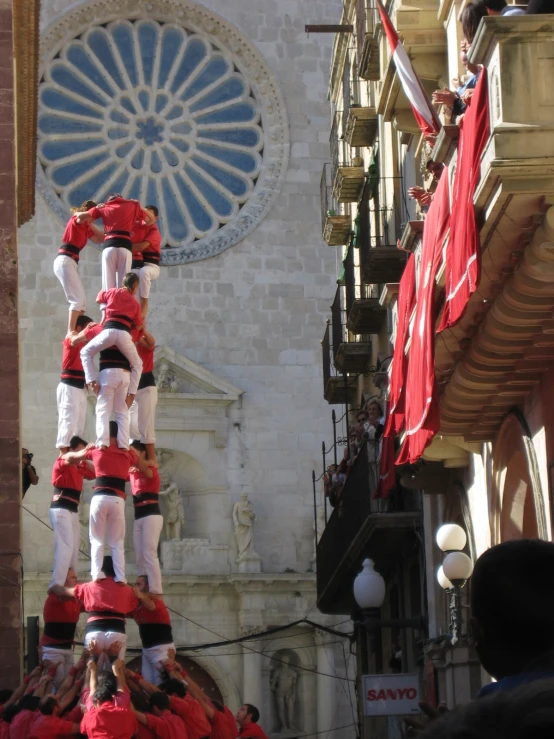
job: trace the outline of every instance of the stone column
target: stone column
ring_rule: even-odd
[[[315,638],[317,649],[316,664],[317,676],[317,731],[329,739],[337,739],[333,728],[336,724],[337,712],[337,696],[339,692],[339,682],[335,677],[335,668],[334,647],[328,644],[329,635],[324,632],[316,631]]]
[[[262,646],[260,642],[256,641],[247,641],[243,647],[243,689],[242,702],[254,705],[260,712],[261,717],[260,724],[263,724],[263,698],[262,675]]]
[[[21,597],[21,460],[19,416],[18,286],[16,217],[17,213],[15,160],[14,41],[12,30],[12,1],[4,0],[0,5],[0,102],[2,113],[0,128],[0,260],[2,267],[0,274],[0,343],[3,348],[0,364],[0,500],[2,515],[0,521],[0,625],[0,685],[15,688],[20,683],[22,630]]]

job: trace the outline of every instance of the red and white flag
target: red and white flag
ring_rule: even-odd
[[[434,136],[438,134],[441,127],[441,123],[428,95],[422,85],[413,66],[383,5],[381,0],[377,0],[377,4],[383,25],[392,53],[396,68],[403,90],[411,105],[419,126],[423,134]]]

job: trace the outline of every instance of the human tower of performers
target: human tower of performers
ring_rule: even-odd
[[[40,664],[15,692],[0,691],[0,739],[52,739],[70,734],[86,734],[91,739],[129,739],[134,736],[167,739],[235,739],[239,737],[267,737],[258,724],[259,710],[245,703],[234,717],[229,708],[210,699],[177,662],[170,617],[163,599],[162,578],[157,551],[163,520],[159,506],[160,481],[155,454],[155,411],[158,397],[153,372],[155,340],[145,327],[151,281],[159,276],[161,236],[156,224],[158,209],[112,193],[103,205],[88,201],[74,211],[66,227],[54,268],[69,303],[68,333],[64,339],[61,379],[57,389],[59,454],[53,466],[52,481],[55,490],[49,512],[54,533],[54,565],[44,609],[44,630],[40,644]],[[87,316],[85,294],[78,272],[79,255],[89,240],[102,244],[102,289],[96,298],[102,317],[97,323]],[[80,540],[79,505],[84,479],[94,480],[90,512],[91,582],[77,583],[77,569]],[[134,588],[127,583],[125,569],[125,482],[131,485],[135,517],[133,534],[137,574]],[[126,616],[136,619],[142,643],[142,673],[125,669]],[[83,440],[88,390],[96,395],[96,443]],[[77,623],[82,612],[87,614],[83,654],[75,664],[73,649]],[[93,224],[101,218],[104,231]],[[99,354],[98,371],[93,362]]]

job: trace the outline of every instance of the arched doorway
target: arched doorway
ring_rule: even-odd
[[[176,659],[183,668],[202,689],[207,696],[212,700],[224,703],[224,700],[217,684],[210,674],[194,660],[188,657],[177,655]],[[142,656],[137,656],[126,664],[127,669],[141,672]]]
[[[525,420],[518,411],[513,411],[505,419],[493,446],[492,459],[491,514],[491,543],[496,544],[508,540],[524,538],[547,538],[547,529],[543,494],[534,447]]]

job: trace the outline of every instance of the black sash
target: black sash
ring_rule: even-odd
[[[81,492],[75,489],[65,488],[62,489],[54,488],[58,497],[52,500],[50,507],[54,509],[66,509],[73,513],[78,513],[78,505],[80,500]]]
[[[77,623],[75,622],[45,622],[44,627],[44,635],[50,638],[62,640],[69,643],[71,645],[74,639]],[[61,645],[54,645],[59,649]]]
[[[124,619],[112,618],[107,617],[105,618],[101,618],[87,622],[85,632],[87,634],[98,631],[101,632],[113,632],[125,634],[126,632]]]
[[[150,623],[139,624],[139,632],[143,648],[148,648],[161,645],[169,644],[173,643],[172,628],[170,624]]]
[[[143,372],[139,381],[138,390],[141,390],[147,387],[155,387],[156,385],[154,374],[151,370],[150,372]]]
[[[96,494],[98,488],[108,487],[113,488],[122,492],[125,492],[125,480],[114,476],[98,476],[95,481],[94,489]]]
[[[71,244],[62,244],[59,250],[59,255],[63,255],[71,257],[74,261],[78,262],[79,260],[80,249],[76,246]]]

